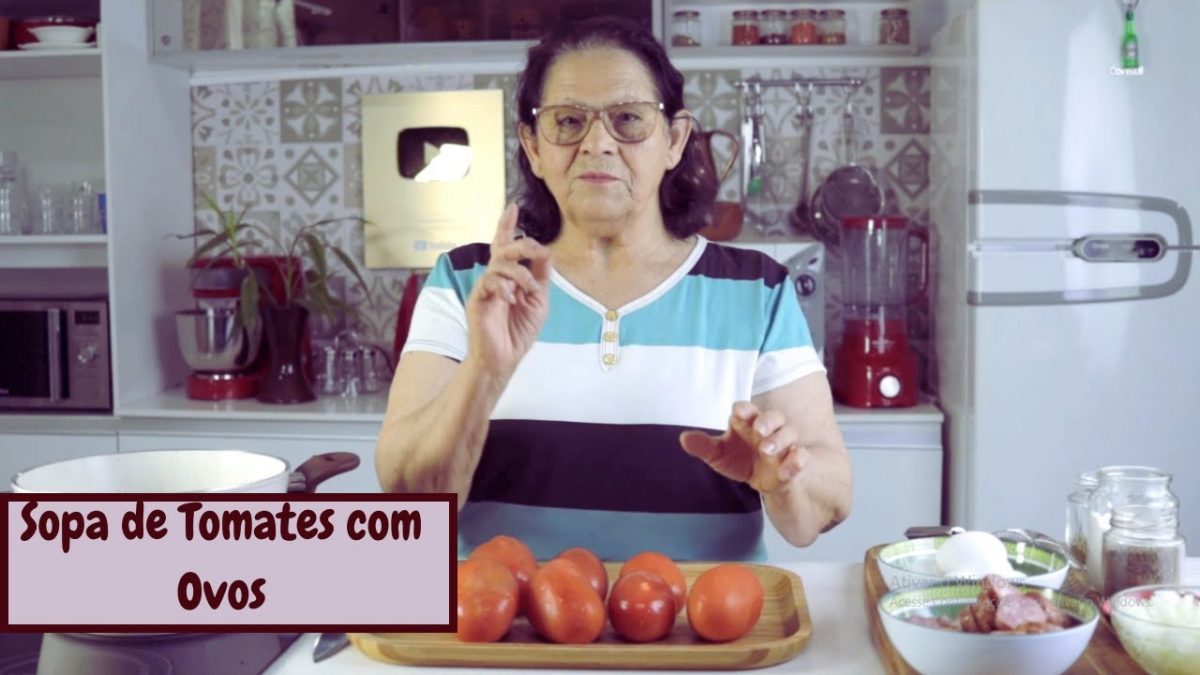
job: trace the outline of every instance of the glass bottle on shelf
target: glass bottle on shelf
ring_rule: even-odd
[[[910,31],[908,13],[906,9],[900,8],[891,8],[881,10],[880,20],[879,39],[879,45],[908,45]]]
[[[1089,580],[1095,590],[1103,590],[1105,581],[1105,574],[1103,548],[1105,535],[1110,529],[1113,514],[1118,507],[1129,505],[1151,507],[1165,512],[1178,511],[1178,499],[1170,490],[1171,474],[1155,468],[1139,466],[1112,466],[1099,469],[1099,483],[1089,499],[1088,543],[1088,559],[1086,564]]]
[[[1099,483],[1097,471],[1088,471],[1079,475],[1075,484],[1075,488],[1069,495],[1067,500],[1065,538],[1070,553],[1082,564],[1086,564],[1088,557],[1087,534],[1090,514],[1089,505],[1090,497]]]
[[[821,11],[820,32],[820,43],[828,45],[843,45],[847,43],[845,11],[838,9]]]
[[[806,9],[799,9],[791,11],[791,21],[789,35],[789,43],[795,45],[805,45],[818,43],[819,37],[818,16],[816,10]]]
[[[786,44],[788,40],[788,12],[784,10],[771,9],[761,11],[760,16],[761,35],[760,43],[766,45],[779,45]]]
[[[738,46],[755,45],[759,44],[760,39],[759,16],[756,10],[737,10],[733,12],[732,39],[732,44]]]
[[[700,32],[700,12],[693,10],[682,10],[672,13],[672,26],[671,45],[678,47],[697,46],[701,45]]]

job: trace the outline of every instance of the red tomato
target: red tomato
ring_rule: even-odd
[[[669,585],[657,574],[647,571],[635,571],[621,577],[613,586],[608,605],[609,619],[616,633],[624,639],[634,642],[649,642],[659,640],[667,636],[674,625],[676,614],[675,597]]]
[[[519,586],[518,616],[526,614],[528,605],[529,583],[533,575],[538,570],[537,562],[529,548],[521,541],[513,537],[505,535],[498,535],[473,550],[468,559],[487,557],[495,559],[504,564],[511,571]]]
[[[714,566],[703,573],[694,581],[687,600],[687,616],[689,624],[696,634],[709,641],[724,642],[735,640],[743,636],[755,626],[761,616],[764,600],[764,593],[761,583],[755,574],[743,565],[728,563]]]
[[[663,554],[651,551],[639,553],[628,560],[619,571],[618,578],[635,571],[648,571],[658,574],[670,587],[675,597],[676,612],[680,611],[685,606],[687,599],[687,585],[685,577],[675,562]]]
[[[571,644],[584,644],[593,642],[601,635],[605,622],[605,608],[585,574],[570,560],[558,558],[545,563],[534,575],[531,581],[528,611],[530,622],[538,634],[551,642]]]
[[[497,560],[485,558],[459,562],[457,573],[457,638],[465,642],[496,642],[508,632],[516,615],[518,600],[518,584],[509,569]]]
[[[562,552],[555,557],[569,560],[577,564],[582,572],[588,577],[591,584],[599,594],[602,602],[608,594],[608,578],[607,571],[600,559],[588,549],[581,547],[575,547]]]

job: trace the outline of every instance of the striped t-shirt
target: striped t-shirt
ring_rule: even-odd
[[[764,521],[760,495],[746,484],[725,478],[681,449],[678,435],[688,428],[723,434],[735,403],[823,369],[785,267],[760,253],[716,245],[701,238],[683,264],[654,290],[618,309],[610,311],[552,270],[549,315],[535,344],[520,362],[492,414],[480,462],[459,518],[459,556],[500,533],[522,539],[541,560],[572,546],[585,546],[604,559],[625,559],[643,550],[655,550],[680,560],[761,560],[766,556],[762,540]],[[489,246],[473,243],[440,255],[418,298],[404,351],[428,351],[462,361],[468,348],[465,301],[489,261]]]

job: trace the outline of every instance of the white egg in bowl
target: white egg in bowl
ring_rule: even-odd
[[[956,579],[965,580],[980,579],[990,573],[1019,582],[1058,590],[1062,588],[1069,571],[1069,563],[1061,553],[1031,543],[1002,540],[987,532],[966,531],[952,536],[927,537],[897,542],[883,547],[878,553],[878,565],[889,590],[918,587]]]

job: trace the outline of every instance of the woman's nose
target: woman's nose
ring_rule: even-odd
[[[615,152],[618,142],[609,132],[602,118],[598,115],[592,119],[591,124],[580,144],[580,149],[591,154],[611,152]]]

